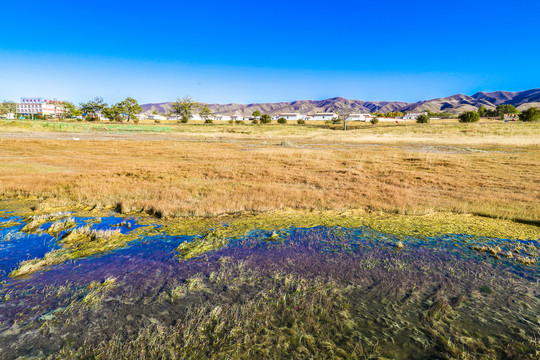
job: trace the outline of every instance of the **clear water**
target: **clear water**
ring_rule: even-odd
[[[351,322],[355,330],[347,337],[356,336],[364,351],[389,358],[456,358],[460,351],[471,356],[520,357],[534,353],[540,346],[534,342],[540,335],[540,266],[519,264],[515,258],[496,257],[472,249],[474,244],[483,244],[509,251],[515,250],[518,243],[524,255],[537,256],[539,240],[521,241],[509,239],[483,238],[454,234],[423,238],[388,235],[365,227],[354,229],[317,227],[276,229],[277,239],[268,231],[255,230],[241,238],[231,240],[228,246],[188,261],[180,261],[176,248],[181,242],[192,241],[194,237],[159,234],[141,237],[121,249],[53,266],[23,279],[14,279],[7,276],[22,261],[41,257],[47,252],[58,248],[63,231],[56,238],[45,233],[27,234],[20,231],[25,226],[23,219],[12,214],[0,219],[0,358],[11,358],[60,354],[67,349],[82,351],[83,343],[98,345],[109,351],[120,347],[110,339],[118,338],[126,358],[141,336],[140,329],[159,326],[172,333],[184,331],[180,319],[187,322],[196,309],[217,306],[224,308],[266,298],[269,313],[274,303],[260,294],[282,292],[295,299],[294,309],[313,305],[309,292],[298,295],[304,283],[315,292],[326,291],[320,282],[329,284],[341,294],[335,299],[351,314],[333,321]],[[78,227],[89,224],[96,230],[120,229],[124,235],[140,227],[135,220],[111,216],[99,219],[75,218]],[[113,277],[116,284],[94,303],[86,299],[97,291],[94,284],[103,284]],[[335,334],[334,345],[356,354],[347,340]],[[175,300],[170,295],[187,284],[199,284]],[[313,357],[326,357],[330,354],[308,348]],[[284,358],[294,356],[293,348],[282,352]],[[216,354],[205,353],[208,357],[219,356],[218,345],[213,344]],[[281,320],[285,328],[298,326],[286,320]],[[318,318],[314,323],[335,329]],[[166,338],[155,336],[162,341],[164,349],[168,347]],[[286,279],[276,284],[275,279],[284,274]],[[46,223],[39,229],[44,232],[52,223]],[[459,344],[454,347],[445,343],[444,339]],[[439,307],[446,310],[431,316]],[[209,344],[203,343],[197,346],[203,350]],[[214,280],[224,273],[224,280]]]

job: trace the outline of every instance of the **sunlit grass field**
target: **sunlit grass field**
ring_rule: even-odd
[[[172,132],[164,134],[129,134],[52,132],[40,122],[0,122],[0,130],[5,134],[0,139],[0,193],[3,198],[39,198],[43,207],[83,205],[102,207],[113,206],[124,212],[145,211],[163,217],[194,216],[212,216],[249,211],[265,211],[284,208],[325,210],[368,209],[395,213],[422,214],[441,211],[482,214],[488,216],[536,222],[540,220],[540,124],[489,120],[474,124],[463,124],[447,120],[439,122],[430,124],[358,124],[350,131],[339,130],[339,126],[319,125],[301,125],[178,124],[159,124],[173,127]]]

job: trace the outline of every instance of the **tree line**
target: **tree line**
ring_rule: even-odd
[[[65,116],[70,117],[84,116],[86,120],[94,121],[95,120],[101,120],[101,116],[103,115],[111,121],[115,121],[120,122],[124,120],[128,122],[132,120],[137,120],[137,115],[141,113],[143,109],[134,98],[128,97],[124,100],[115,104],[109,105],[105,103],[102,97],[95,97],[95,98],[85,103],[85,102],[80,103],[78,107],[71,103],[65,102]]]
[[[460,114],[458,118],[460,122],[474,122],[478,121],[482,117],[500,117],[501,121],[505,119],[505,116],[509,115],[513,118],[519,118],[519,120],[527,122],[540,121],[540,109],[535,107],[531,107],[525,110],[520,113],[513,105],[509,104],[502,104],[493,109],[488,109],[482,106],[476,111],[468,111]]]
[[[86,102],[82,102],[78,105],[68,101],[61,102],[65,112],[58,114],[64,118],[74,118],[82,116],[89,121],[101,120],[102,115],[111,121],[138,121],[138,116],[143,109],[134,98],[128,97],[124,100],[109,106],[100,96]],[[502,104],[493,109],[488,109],[483,105],[476,111],[469,111],[461,113],[458,117],[460,122],[476,122],[482,117],[499,117],[503,119],[510,114],[523,121],[540,121],[540,109],[532,107],[520,113],[512,104]],[[193,118],[194,113],[198,113],[205,123],[212,123],[213,114],[207,104],[202,105],[188,96],[176,100],[172,105],[172,113],[178,117],[179,122],[186,123]],[[428,123],[432,117],[449,118],[454,116],[445,112],[428,112],[417,117],[417,123]],[[257,110],[252,113],[252,123],[257,124],[271,123],[271,116]],[[17,114],[17,104],[10,101],[5,101],[0,104],[0,114]],[[391,118],[397,118],[405,116],[407,112],[396,111],[386,113],[376,112],[372,114],[376,117]],[[346,130],[347,112],[339,115],[344,124]],[[280,118],[277,122],[283,124],[287,122],[285,118]]]

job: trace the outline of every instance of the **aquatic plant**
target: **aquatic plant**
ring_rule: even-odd
[[[109,291],[116,286],[117,279],[114,277],[107,277],[103,282],[95,281],[90,282],[87,287],[89,291],[80,302],[87,307],[93,307],[100,303]]]
[[[499,243],[500,245],[480,243],[476,243],[471,246],[471,249],[481,253],[489,254],[496,259],[503,257],[509,260],[513,260],[524,265],[532,265],[537,263],[537,259],[540,255],[536,244],[531,243],[526,246],[520,243],[507,244]]]
[[[525,265],[529,265],[536,264],[537,262],[537,260],[533,258],[526,256],[522,256],[518,255],[517,257],[516,255],[516,260],[520,263]]]
[[[0,229],[12,227],[19,225],[20,225],[20,223],[15,221],[13,221],[9,220],[11,221],[6,221],[0,222]]]
[[[500,309],[500,303],[492,303],[500,294],[490,286],[491,292],[479,285],[474,288],[485,296],[462,295],[454,297],[464,289],[452,291],[459,276],[446,280],[442,272],[430,280],[428,285],[425,278],[411,276],[416,273],[410,269],[396,278],[373,268],[353,277],[349,266],[358,262],[354,259],[325,257],[326,263],[336,267],[339,278],[308,272],[302,275],[296,271],[313,262],[318,263],[315,269],[320,270],[320,259],[310,257],[308,261],[298,264],[292,259],[263,265],[260,260],[271,253],[248,256],[241,260],[226,256],[204,267],[212,266],[211,273],[195,272],[179,285],[174,283],[156,296],[155,313],[132,324],[135,333],[117,331],[90,346],[65,346],[55,357],[88,358],[112,358],[139,359],[143,353],[146,358],[158,358],[164,354],[171,358],[310,358],[317,359],[384,358],[401,359],[421,357],[436,358],[459,358],[463,359],[505,357],[526,359],[538,348],[534,339],[527,339],[525,333],[518,335],[519,341],[497,335],[497,329],[490,327],[501,322],[499,318],[493,319],[492,309]],[[529,324],[531,311],[517,316]],[[462,322],[463,317],[483,320],[477,327],[474,321]],[[152,307],[152,297],[145,295],[145,308]],[[389,251],[397,257],[404,257],[404,252]],[[413,284],[421,289],[403,292]],[[524,297],[533,304],[539,304],[537,300]],[[368,285],[378,290],[366,292]],[[375,274],[379,274],[369,282],[364,281]],[[472,282],[488,280],[484,278]]]
[[[82,227],[76,228],[70,232],[62,239],[62,243],[67,244],[79,242],[83,239],[88,241],[105,240],[109,239],[115,236],[121,235],[120,229],[95,230],[89,225]]]
[[[20,263],[17,269],[13,270],[10,274],[11,277],[25,276],[50,266],[60,264],[66,261],[90,256],[96,254],[116,249],[124,246],[129,242],[137,238],[144,230],[140,229],[136,230],[128,235],[123,235],[119,229],[98,230],[92,229],[91,224],[86,226],[74,229],[68,232],[60,241],[61,249],[51,251],[47,253],[41,258],[24,261]]]
[[[195,239],[189,242],[185,242],[180,244],[177,248],[180,257],[185,260],[193,258],[201,255],[210,251],[218,249],[225,246],[229,241],[221,234],[219,230],[215,230],[209,232],[203,236]]]
[[[171,302],[172,301],[185,297],[186,295],[190,293],[203,291],[204,292],[208,292],[210,291],[205,282],[202,274],[196,274],[190,278],[186,279],[184,283],[171,289],[169,292],[164,292],[162,296],[169,298]]]
[[[11,277],[16,277],[28,275],[47,267],[54,265],[59,264],[68,260],[73,257],[61,250],[53,250],[53,251],[46,253],[43,258],[33,259],[27,260],[20,263],[17,269],[13,270],[10,274]]]
[[[0,337],[0,347],[8,350],[11,357],[39,355],[54,358],[285,358],[462,358],[526,358],[535,352],[532,334],[539,330],[536,308],[540,305],[534,267],[517,266],[503,259],[494,263],[489,250],[479,252],[469,249],[474,242],[507,252],[519,243],[519,254],[534,252],[534,242],[517,242],[452,235],[419,239],[378,233],[368,228],[355,229],[318,227],[313,229],[290,228],[283,231],[283,242],[266,241],[275,230],[255,231],[218,249],[204,252],[204,261],[198,256],[179,262],[171,261],[169,253],[175,243],[162,242],[151,248],[144,244],[134,253],[134,248],[118,255],[116,267],[111,261],[114,257],[98,258],[42,276],[35,276],[36,282],[18,281],[19,285],[0,290],[0,297],[7,295],[0,317],[10,335]],[[52,286],[46,289],[29,289],[31,285],[55,280],[54,274],[73,279],[78,285]],[[119,279],[105,293],[102,277],[110,272]],[[205,234],[209,238],[223,236],[227,225]],[[395,251],[399,242],[404,243],[403,251]],[[492,262],[477,261],[484,256]],[[18,319],[17,327],[13,327],[13,319]]]
[[[42,225],[49,221],[62,218],[70,215],[72,213],[66,212],[55,212],[53,213],[41,214],[29,216],[27,220],[27,224],[20,230],[23,232],[27,232],[29,233],[37,231]]]
[[[50,225],[50,227],[45,231],[55,237],[62,231],[71,228],[75,227],[76,225],[75,219],[73,217],[69,217],[69,218],[60,221],[56,221]]]

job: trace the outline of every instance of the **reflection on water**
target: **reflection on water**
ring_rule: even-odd
[[[190,260],[178,259],[176,246],[194,237],[157,234],[141,237],[118,250],[53,266],[24,279],[12,279],[7,276],[21,261],[43,256],[47,251],[57,248],[63,232],[55,237],[45,232],[55,221],[42,223],[36,235],[22,232],[24,220],[11,214],[0,220],[0,352],[4,358],[55,354],[59,357],[101,356],[107,358],[140,358],[142,352],[149,358],[218,358],[231,357],[268,358],[478,358],[526,358],[540,351],[540,268],[538,264],[526,265],[518,260],[522,258],[538,259],[539,242],[474,237],[454,234],[425,238],[388,235],[365,228],[290,228],[273,231],[253,231],[239,239],[232,240],[227,247]],[[77,228],[89,224],[96,230],[120,229],[125,235],[138,227],[136,221],[112,216],[100,219],[74,218]]]

